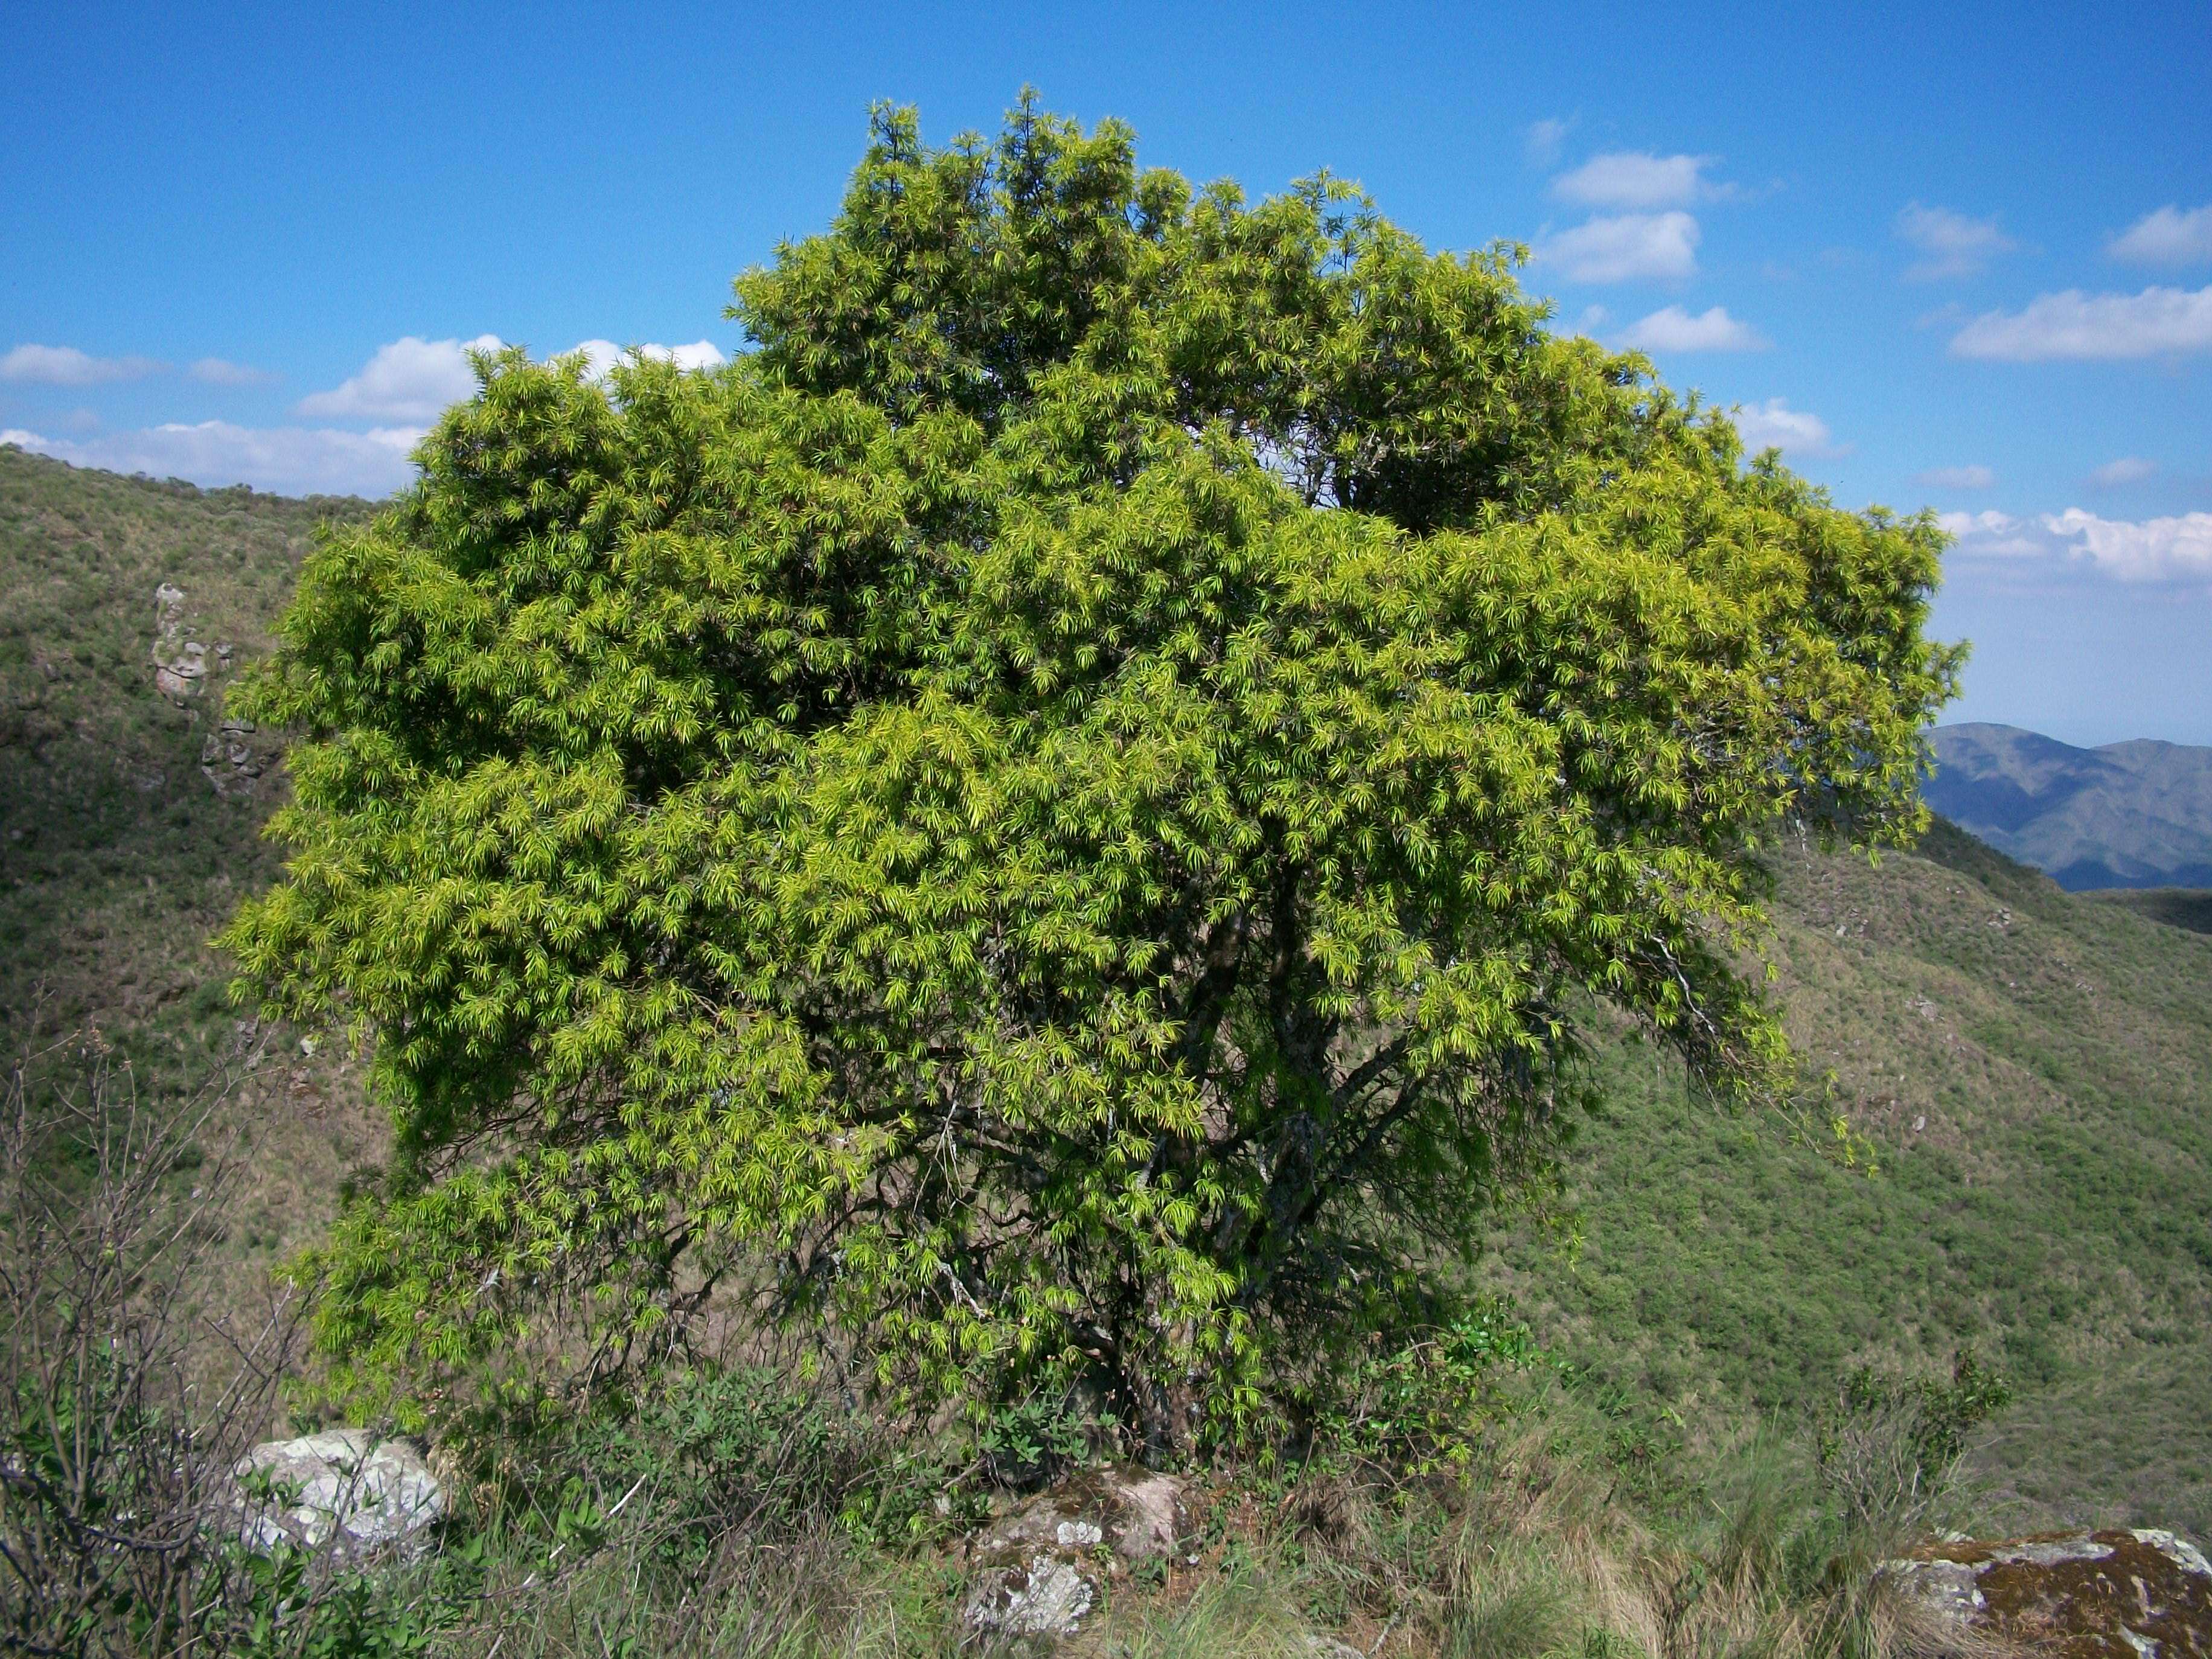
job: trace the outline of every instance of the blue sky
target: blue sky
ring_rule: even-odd
[[[1936,629],[1976,645],[1957,719],[2002,720],[2084,744],[2142,736],[2212,743],[2212,9],[2177,6],[1804,8],[1192,6],[364,7],[335,21],[308,8],[15,8],[9,98],[0,104],[0,435],[82,463],[289,490],[394,488],[413,435],[465,383],[459,343],[493,335],[546,354],[594,341],[731,354],[743,343],[720,316],[729,276],[830,216],[878,97],[917,103],[930,137],[989,127],[1025,81],[1056,110],[1132,122],[1146,161],[1267,192],[1322,165],[1364,184],[1386,213],[1437,247],[1528,242],[1528,285],[1556,299],[1559,326],[1648,348],[1666,380],[1744,407],[1747,428],[1850,505],[1933,506],[1958,528]]]

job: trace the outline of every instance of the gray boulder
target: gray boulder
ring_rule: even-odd
[[[1091,1577],[1073,1564],[1049,1554],[1040,1554],[1024,1565],[994,1570],[979,1577],[971,1586],[963,1613],[963,1622],[976,1632],[1001,1638],[1071,1636],[1095,1603],[1096,1588]]]
[[[432,1529],[447,1510],[447,1493],[416,1447],[405,1441],[379,1437],[365,1430],[343,1427],[291,1440],[264,1443],[248,1452],[234,1472],[239,1534],[248,1546],[267,1552],[288,1544],[353,1559],[392,1552],[416,1553],[428,1547]]]
[[[1094,1603],[1100,1582],[1136,1563],[1172,1557],[1189,1531],[1186,1483],[1177,1477],[1125,1466],[1086,1469],[1022,1504],[972,1538],[967,1551],[972,1575],[962,1618],[975,1631],[1001,1637],[1071,1635]]]
[[[1876,1573],[1921,1620],[1939,1628],[2075,1659],[2203,1659],[2212,1655],[2212,1564],[2189,1540],[2163,1529],[2108,1528],[1990,1540],[1952,1536],[1881,1565]]]

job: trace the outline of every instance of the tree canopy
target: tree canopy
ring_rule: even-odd
[[[1283,1375],[1422,1302],[1432,1265],[1540,1184],[1575,1120],[1588,1011],[1613,1004],[1723,1085],[1772,1078],[1785,1051],[1747,963],[1763,921],[1762,852],[1786,829],[1868,847],[1916,835],[1923,727],[1954,686],[1956,655],[1922,635],[1942,539],[1929,518],[1842,511],[1632,357],[1555,333],[1515,281],[1515,250],[1434,254],[1327,176],[1263,201],[1139,166],[1126,127],[1080,128],[1022,102],[997,138],[926,147],[911,112],[883,108],[835,223],[737,279],[732,309],[757,348],[709,373],[634,358],[598,382],[582,361],[497,353],[420,448],[421,481],[372,524],[332,530],[313,557],[248,712],[295,729],[287,875],[226,934],[252,992],[289,1016],[353,1025],[398,1129],[394,1159],[307,1264],[341,1383],[423,1410],[462,1382],[558,1362],[589,1376],[682,1342],[717,1308],[797,1320],[882,1396],[916,1406],[1083,1389],[1162,1453],[1249,1422]]]

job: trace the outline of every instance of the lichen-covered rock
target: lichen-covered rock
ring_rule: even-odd
[[[994,1568],[975,1577],[963,1608],[963,1621],[973,1630],[999,1637],[1066,1636],[1074,1634],[1096,1601],[1096,1587],[1091,1577],[1073,1564],[1051,1554],[1041,1554],[1022,1566]]]
[[[240,1537],[251,1547],[267,1552],[287,1543],[354,1559],[394,1551],[410,1553],[427,1546],[430,1531],[447,1510],[446,1492],[417,1449],[404,1441],[380,1437],[365,1430],[345,1428],[254,1447],[234,1471]]]
[[[249,799],[255,798],[260,779],[272,760],[270,756],[257,746],[256,728],[252,723],[235,717],[223,720],[218,732],[210,737],[202,748],[200,769],[219,797]]]
[[[963,1618],[975,1630],[1006,1636],[1069,1634],[1093,1603],[1100,1579],[1133,1563],[1166,1558],[1175,1552],[1189,1529],[1185,1483],[1177,1477],[1133,1468],[1110,1467],[1085,1470],[1030,1499],[974,1536],[967,1553],[973,1574]]]
[[[2212,1565],[2192,1544],[2168,1530],[2118,1528],[1992,1540],[1951,1540],[1924,1546],[1909,1558],[1883,1563],[1878,1574],[1929,1616],[2065,1659],[2212,1659]]]
[[[1176,1476],[1127,1466],[1109,1466],[1081,1471],[1036,1496],[988,1527],[970,1543],[970,1558],[1014,1556],[1038,1547],[1090,1549],[1103,1543],[1125,1563],[1170,1556],[1188,1529],[1185,1482]]]
[[[204,671],[203,666],[185,659],[179,659],[176,663],[156,665],[155,677],[156,689],[163,696],[174,702],[181,703],[198,696]]]

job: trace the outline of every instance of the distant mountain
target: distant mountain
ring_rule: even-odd
[[[1936,728],[1932,738],[1939,767],[1923,791],[1931,808],[1995,848],[2044,871],[2070,890],[2111,888],[2212,888],[2212,749],[2139,739],[2084,750],[2025,730],[1996,724],[1966,723]]]

